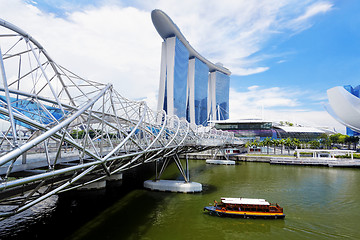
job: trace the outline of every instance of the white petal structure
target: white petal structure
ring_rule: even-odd
[[[331,116],[344,125],[357,132],[360,132],[360,98],[357,97],[349,92],[343,87],[339,86],[327,90],[328,99],[330,104],[325,105],[325,108]]]

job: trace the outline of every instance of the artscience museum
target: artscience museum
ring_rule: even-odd
[[[329,114],[333,117],[339,122],[346,126],[347,135],[352,136],[356,136],[360,135],[360,85],[354,88],[349,85],[345,86],[338,86],[327,90],[329,104],[324,105]]]

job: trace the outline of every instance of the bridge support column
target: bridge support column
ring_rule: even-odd
[[[195,182],[188,182],[173,180],[160,180],[156,181],[148,180],[144,182],[144,187],[151,190],[162,191],[174,192],[189,193],[201,192],[202,190],[202,184]]]
[[[212,159],[210,159],[206,160],[206,163],[210,164],[227,165],[235,165],[235,161],[229,159],[229,158],[224,149],[217,149]],[[216,156],[218,152],[222,153],[225,159],[221,159],[221,156],[220,159],[216,159]]]
[[[77,189],[77,190],[81,191],[86,190],[84,191],[89,190],[98,190],[105,189],[106,187],[106,180],[100,180],[95,182],[94,182],[83,186]],[[81,179],[85,181],[85,182],[91,179],[91,176],[86,176]]]
[[[158,175],[157,166],[157,161],[155,161],[155,168],[156,172],[155,176],[155,180],[148,180],[144,182],[144,187],[151,190],[162,191],[174,192],[189,193],[202,192],[202,184],[195,182],[190,182],[189,166],[188,161],[188,156],[186,156],[186,167],[185,171],[177,154],[172,157],[172,158],[177,166],[184,179],[183,181],[173,180],[160,180],[161,176],[168,164],[170,160],[170,158],[165,159],[160,171]]]
[[[121,173],[116,173],[118,174],[114,174],[106,178],[106,184],[109,186],[121,186],[122,184],[123,174]]]
[[[113,174],[105,179],[107,180],[105,181],[118,181],[122,180],[123,176],[123,174],[121,173],[116,173],[118,174]]]
[[[104,180],[102,181],[95,182],[87,185],[81,186],[83,187],[78,188],[78,190],[94,190],[105,189],[106,187],[106,181]]]

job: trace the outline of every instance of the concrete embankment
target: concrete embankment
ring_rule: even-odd
[[[266,155],[266,156],[247,154],[237,154],[235,155],[228,155],[228,160],[247,162],[261,162],[273,164],[288,165],[316,166],[341,167],[360,167],[360,160],[356,160],[336,158],[325,158],[321,157],[317,158],[312,158],[304,157],[298,158],[291,156],[285,155],[281,156],[277,155],[272,156]],[[221,160],[226,158],[222,154],[218,155],[214,158],[214,156],[210,154],[196,154],[188,154],[188,159],[200,160],[217,159]],[[183,157],[186,158],[185,154]]]
[[[246,154],[234,154],[232,155],[228,155],[228,159],[231,160],[237,161],[252,162],[263,162],[270,163],[270,159],[274,157],[272,156],[264,156],[254,155],[254,156]],[[222,160],[226,158],[221,154],[218,155],[214,157],[212,154],[198,153],[190,153],[192,154],[187,154],[188,158],[194,160],[204,160],[213,159]],[[185,158],[186,158],[185,154],[180,157]]]

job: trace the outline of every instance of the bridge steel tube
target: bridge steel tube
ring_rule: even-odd
[[[0,166],[15,158],[19,157],[20,155],[41,142],[48,138],[63,128],[68,125],[78,117],[84,112],[100,98],[104,93],[104,92],[110,88],[111,84],[108,84],[108,86],[102,90],[99,94],[80,109],[74,114],[70,117],[65,120],[54,127],[50,129],[38,137],[21,146],[20,146],[7,154],[1,157],[0,158]]]

